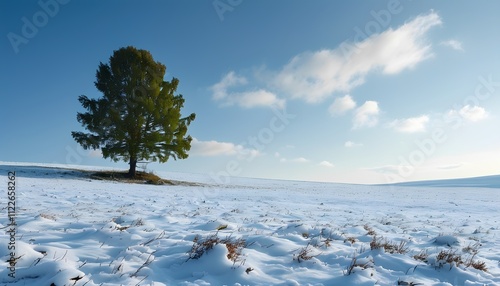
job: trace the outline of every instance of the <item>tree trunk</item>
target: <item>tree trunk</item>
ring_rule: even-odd
[[[136,175],[136,171],[137,159],[131,158],[129,163],[130,167],[129,170],[128,175],[130,178],[134,178]]]

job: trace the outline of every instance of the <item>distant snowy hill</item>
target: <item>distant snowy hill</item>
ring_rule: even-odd
[[[440,187],[470,187],[493,188],[500,188],[500,175],[495,175],[491,176],[487,176],[467,178],[451,179],[439,180],[435,180],[419,181],[393,184],[399,186],[417,186]]]

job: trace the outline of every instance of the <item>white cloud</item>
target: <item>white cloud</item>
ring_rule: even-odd
[[[349,148],[356,147],[360,147],[364,145],[361,143],[356,143],[352,141],[346,141],[344,144],[345,147]]]
[[[380,72],[384,74],[396,74],[414,67],[421,62],[433,56],[431,45],[427,39],[427,34],[430,29],[443,23],[440,17],[434,10],[415,18],[396,28],[390,28],[378,34],[373,34],[359,42],[345,41],[335,48],[304,52],[295,56],[279,70],[273,71],[262,68],[255,74],[251,82],[246,77],[238,75],[233,71],[226,74],[220,81],[211,87],[213,100],[220,102],[224,105],[236,105],[244,108],[267,107],[284,108],[286,102],[284,98],[280,98],[277,94],[284,94],[291,98],[302,99],[310,103],[320,102],[338,92],[346,92],[364,83],[366,76],[371,72]],[[364,105],[358,108],[355,113],[353,128],[376,126],[378,122],[378,107],[376,101],[367,101]],[[337,99],[329,106],[330,115],[341,115],[357,106],[351,96],[347,95]],[[254,81],[264,85],[264,87],[254,86],[247,88]]]
[[[95,158],[99,158],[103,156],[102,151],[101,149],[98,149],[94,150],[90,150],[88,154],[89,156],[90,157]]]
[[[327,161],[323,161],[318,164],[321,166],[331,168],[335,166],[331,163]]]
[[[190,154],[194,155],[205,156],[221,156],[223,155],[228,156],[241,155],[239,156],[254,157],[259,155],[259,151],[254,149],[245,148],[244,146],[228,142],[220,142],[212,140],[210,141],[200,141],[195,138],[194,137],[191,143],[191,147]]]
[[[456,163],[452,164],[449,164],[437,166],[438,169],[445,170],[449,170],[461,168],[461,167],[465,165],[462,163]]]
[[[301,53],[290,60],[276,75],[274,79],[274,85],[280,90],[294,98],[300,98],[310,102],[320,102],[335,92],[346,92],[363,83],[367,74],[375,70],[380,70],[385,74],[395,74],[411,68],[432,56],[431,45],[426,43],[426,34],[429,29],[442,23],[438,14],[434,12],[419,16],[396,29],[391,28],[379,34],[375,34],[358,43],[345,42],[335,49],[327,49],[319,51]]]
[[[241,85],[247,84],[248,82],[246,78],[239,76],[237,76],[235,72],[231,71],[223,77],[221,81],[211,87],[211,88],[213,92],[213,99],[218,100],[226,98],[228,96],[227,91],[228,88]]]
[[[487,118],[488,114],[486,110],[483,107],[466,105],[458,111],[458,114],[468,121],[476,122],[484,119]]]
[[[309,162],[309,160],[303,157],[299,157],[291,160],[293,162],[301,163],[305,163]]]
[[[372,127],[378,124],[378,117],[380,110],[376,101],[366,101],[363,105],[356,109],[353,120],[353,128],[355,129],[363,127]]]
[[[356,106],[356,102],[354,101],[350,95],[345,95],[345,96],[337,98],[334,101],[330,106],[328,110],[332,116],[339,115],[341,115],[350,110],[355,108]]]
[[[361,170],[365,170],[372,171],[379,173],[385,174],[398,173],[399,169],[401,168],[405,169],[403,168],[412,167],[409,165],[399,165],[401,166],[393,165],[385,165],[383,166],[379,166],[367,168],[361,168]]]
[[[422,132],[426,131],[426,126],[430,119],[427,115],[422,115],[422,116],[404,119],[401,119],[395,120],[389,125],[394,129],[399,132],[406,133],[411,133]]]
[[[474,122],[480,121],[487,118],[489,115],[487,111],[482,107],[478,106],[464,105],[460,110],[454,109],[447,112],[445,116],[445,119],[449,120],[453,120],[453,118],[460,117],[467,121]]]
[[[238,93],[232,94],[233,100],[237,104],[241,106],[246,108],[250,108],[262,106],[273,106],[282,109],[284,106],[285,102],[283,99],[279,99],[274,93],[261,89],[260,90]]]
[[[454,39],[450,40],[449,40],[441,42],[440,45],[446,46],[458,51],[464,51],[463,46],[462,48],[462,43],[456,40],[452,40]]]
[[[282,158],[281,157],[280,162],[290,162],[301,163],[305,163],[310,162],[309,160],[303,157],[297,157],[299,158],[290,159]]]
[[[245,108],[262,107],[269,107],[284,108],[285,103],[285,99],[279,99],[276,94],[273,93],[264,89],[259,89],[250,91],[238,92],[229,92],[229,88],[234,88],[245,85],[249,82],[245,77],[236,75],[235,71],[231,71],[222,78],[221,81],[213,85],[211,89],[213,93],[212,98],[217,101],[222,101],[224,105],[237,105]]]

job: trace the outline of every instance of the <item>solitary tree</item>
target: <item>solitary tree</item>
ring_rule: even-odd
[[[171,157],[175,159],[184,159],[188,157],[187,151],[190,150],[192,138],[186,135],[189,124],[195,119],[195,113],[182,117],[181,112],[184,102],[182,95],[175,95],[179,80],[173,77],[171,81],[163,81],[166,69],[165,65],[155,61],[150,53],[145,50],[140,50],[130,46],[115,51],[109,60],[109,64],[100,63],[96,75],[95,87],[104,95],[97,99],[91,99],[83,94],[78,99],[87,112],[83,113],[77,113],[77,119],[90,133],[72,132],[72,137],[85,149],[101,149],[104,158],[110,158],[115,162],[120,160],[129,161],[130,166],[128,175],[133,178],[136,173],[136,165],[139,160],[149,160],[164,163]]]

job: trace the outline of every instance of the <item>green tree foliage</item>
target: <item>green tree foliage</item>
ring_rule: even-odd
[[[100,63],[96,75],[95,87],[104,95],[97,99],[91,99],[84,95],[80,96],[78,100],[87,111],[83,113],[77,113],[77,119],[90,133],[72,132],[72,137],[85,149],[101,149],[104,158],[110,158],[116,162],[120,160],[128,161],[130,165],[129,176],[135,176],[137,162],[141,160],[157,161],[163,163],[171,157],[175,159],[186,159],[191,146],[192,137],[186,135],[189,124],[196,118],[194,113],[182,118],[181,112],[184,102],[182,95],[175,95],[179,80],[173,77],[170,82],[163,80],[166,70],[165,65],[155,61],[149,52],[131,47],[126,47],[115,51],[109,60],[109,64]]]

